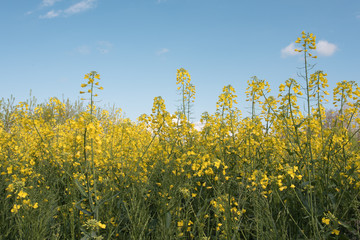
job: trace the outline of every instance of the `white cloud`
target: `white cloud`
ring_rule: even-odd
[[[324,40],[320,40],[320,41],[316,43],[316,50],[315,50],[319,55],[326,56],[330,56],[334,54],[337,49],[338,49],[336,45]],[[290,44],[281,50],[281,55],[284,59],[285,58],[289,56],[294,56],[299,55],[299,52],[294,51],[296,47],[295,48],[295,43],[290,43]]]
[[[168,0],[157,0],[157,3],[166,2]]]
[[[46,19],[49,19],[57,17],[61,14],[61,10],[57,11],[52,10],[48,12],[44,15],[42,15],[38,18]]]
[[[26,12],[25,16],[26,15],[30,15],[36,12],[43,10],[44,8],[53,6],[56,2],[59,2],[63,0],[41,0],[41,4],[39,5],[37,9]],[[38,18],[51,18],[58,17],[62,11],[61,10],[57,11],[53,10],[52,11],[48,11],[46,14],[38,16],[40,17]]]
[[[91,53],[91,52],[90,48],[86,45],[82,45],[75,49],[76,51],[77,52],[83,55],[87,55]]]
[[[290,43],[290,44],[281,50],[281,54],[283,58],[285,58],[289,56],[294,56],[299,54],[299,53],[295,51],[295,43]]]
[[[84,0],[75,4],[64,10],[64,13],[67,15],[72,15],[78,13],[83,12],[90,9],[95,7],[95,1],[97,0]]]
[[[79,54],[84,55],[88,55],[97,50],[100,54],[106,54],[110,52],[113,47],[113,44],[107,41],[99,41],[95,44],[90,44],[78,46],[74,51]]]
[[[360,14],[359,14],[355,17],[358,19],[360,19]]]
[[[95,4],[97,0],[83,0],[78,2],[63,10],[52,10],[48,12],[44,15],[39,16],[41,19],[48,18],[48,19],[62,16],[64,17],[72,15],[83,12],[90,9],[95,7],[97,5]],[[63,0],[43,0],[43,6],[51,6],[55,4],[55,2],[61,1]]]
[[[62,0],[42,0],[42,4],[41,5],[45,7],[53,6],[55,3],[60,1]]]
[[[113,46],[113,44],[107,41],[99,41],[98,44],[98,49],[97,47],[98,51],[102,54],[106,54],[109,53]]]
[[[205,124],[200,122],[200,121],[194,123],[194,128],[198,131],[202,131],[203,127],[204,129]]]
[[[198,131],[202,131],[203,127],[204,129],[205,124],[200,121],[198,121],[192,124],[194,124],[194,129],[196,129]],[[180,121],[182,120],[177,117],[176,117],[172,119],[172,122],[178,124],[179,126],[182,122]]]
[[[338,49],[336,45],[324,40],[320,40],[316,45],[316,50],[319,55],[328,56],[330,56],[334,54],[337,49]]]
[[[157,55],[162,55],[169,52],[170,50],[166,48],[164,48],[156,52]]]

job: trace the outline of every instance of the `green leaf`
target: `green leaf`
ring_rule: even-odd
[[[85,191],[83,187],[76,178],[75,180],[75,184],[76,186],[79,190],[82,195],[87,198],[88,196],[88,195]]]
[[[165,216],[166,220],[166,228],[170,228],[171,222],[171,216],[170,212],[167,212]]]

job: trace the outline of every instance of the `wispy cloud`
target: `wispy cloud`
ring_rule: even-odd
[[[73,53],[74,52],[81,55],[87,55],[98,52],[98,53],[103,54],[107,54],[112,50],[113,46],[113,45],[111,42],[107,41],[98,41],[98,42],[90,44],[85,44],[81,45],[74,49]]]
[[[44,19],[49,19],[54,18],[60,16],[61,12],[62,11],[56,11],[52,10],[48,12],[44,15],[40,15],[39,18]]]
[[[62,1],[60,0],[42,0],[42,2],[41,6],[47,7],[52,6],[57,2]]]
[[[356,11],[354,14],[356,19],[360,19],[360,11]]]
[[[82,55],[87,55],[91,53],[91,51],[90,47],[86,45],[84,45],[77,47],[75,50],[76,52]]]
[[[49,11],[45,14],[44,15],[40,15],[39,18],[45,19],[49,19],[57,17],[65,17],[80,13],[96,7],[96,1],[98,0],[82,0],[72,5],[65,9],[53,10]],[[55,4],[55,2],[61,1],[63,0],[43,0],[42,4],[44,5],[42,6],[51,6]]]
[[[170,50],[166,48],[164,48],[156,52],[157,55],[162,55],[168,53]]]
[[[101,54],[105,54],[109,53],[113,46],[113,44],[107,41],[100,41],[96,44],[98,45],[97,49]]]
[[[333,55],[338,48],[335,44],[329,43],[329,42],[324,40],[320,40],[316,45],[316,52],[320,55],[326,56],[330,56]]]
[[[95,7],[95,4],[96,0],[84,0],[75,4],[64,10],[64,13],[67,15],[71,15],[86,11],[87,10],[88,10]]]
[[[285,58],[289,56],[294,56],[299,54],[299,53],[295,51],[295,43],[290,43],[289,45],[282,49],[281,50],[281,55],[284,59]]]
[[[45,8],[51,7],[57,2],[63,1],[61,0],[41,0],[41,2],[38,6],[37,9],[32,10],[25,13],[25,15],[30,15],[34,13],[42,10]],[[55,11],[56,10],[53,10],[49,11],[45,14],[39,16],[39,18],[45,19],[46,18],[52,18],[60,16],[61,10]]]

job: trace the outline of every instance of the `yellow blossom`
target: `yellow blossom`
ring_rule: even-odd
[[[21,198],[25,198],[28,194],[22,190],[18,193],[19,198],[20,197]]]
[[[106,227],[106,225],[101,223],[99,220],[98,225],[99,227],[103,229],[107,228]]]
[[[328,225],[330,224],[330,219],[323,217],[322,219],[322,223],[326,223],[324,224]]]
[[[16,204],[14,204],[12,209],[11,210],[12,213],[17,213],[21,206]]]

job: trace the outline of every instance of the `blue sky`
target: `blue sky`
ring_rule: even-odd
[[[125,112],[127,116],[134,120],[143,113],[150,113],[154,96],[164,97],[168,111],[173,112],[177,109],[179,97],[176,90],[176,70],[182,67],[188,70],[197,91],[193,117],[196,122],[204,111],[214,112],[218,96],[225,85],[232,84],[237,91],[239,107],[245,115],[247,111],[245,97],[246,82],[253,76],[268,80],[275,95],[280,84],[290,77],[303,81],[297,76],[303,63],[300,56],[292,54],[292,43],[299,37],[302,31],[311,32],[317,36],[318,49],[315,70],[322,70],[327,73],[330,85],[329,90],[335,87],[336,82],[344,80],[360,81],[358,70],[360,66],[360,0],[305,0],[301,1],[285,0],[256,0],[250,1],[232,0],[17,0],[2,0],[0,4],[0,52],[1,80],[0,97],[8,98],[12,94],[18,102],[27,99],[31,90],[40,103],[51,97],[79,99],[80,85],[83,81],[84,74],[94,70],[101,74],[101,85],[105,88],[100,94],[98,105],[114,104]]]

